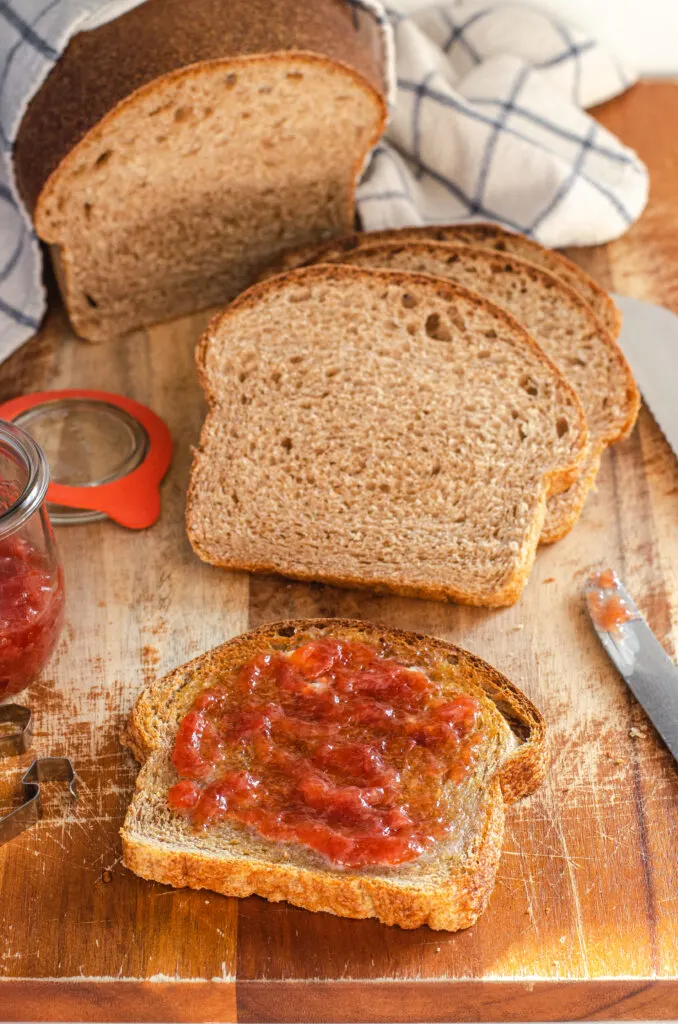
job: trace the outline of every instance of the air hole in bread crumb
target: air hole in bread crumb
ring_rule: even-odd
[[[453,254],[447,258],[447,264],[450,265],[454,264],[458,262],[460,258],[459,254]]]
[[[379,490],[384,493],[389,493],[390,491],[390,485],[385,482],[380,485]]]
[[[283,637],[290,638],[295,635],[296,629],[292,626],[286,626],[278,629],[278,635]]]
[[[236,86],[237,80],[237,75],[231,72],[226,75],[224,81],[225,85],[227,89],[231,89]]]
[[[247,378],[247,373],[243,371],[241,371],[238,376],[238,378],[240,382],[241,383],[245,382]]]
[[[85,299],[90,308],[98,308],[98,304],[96,300],[89,294],[85,293]]]
[[[269,85],[259,86],[258,92],[261,94],[270,94],[272,91],[272,86]]]
[[[239,505],[239,498],[237,492],[233,491],[231,496],[233,502],[235,506]]]
[[[295,355],[290,357],[289,362],[293,365],[297,365],[303,362],[303,355]]]
[[[174,115],[174,120],[177,122],[183,122],[191,118],[194,112],[192,107],[189,106],[185,107],[180,107],[175,110]]]
[[[525,441],[527,437],[527,434],[524,427],[522,423],[518,423],[518,432],[521,443]]]
[[[441,464],[437,461],[432,468],[431,472],[431,476],[436,476],[440,474],[441,470]]]
[[[153,117],[163,112],[169,108],[172,104],[168,102],[161,105],[155,108],[149,112],[149,117]]]
[[[326,378],[330,378],[334,377],[340,372],[338,367],[334,367],[329,369],[326,371]]]
[[[520,387],[524,389],[529,396],[536,397],[538,394],[538,385],[530,375],[524,374],[519,380]]]
[[[489,329],[484,332],[485,337],[489,339],[495,339],[498,337],[497,332],[493,329]]]
[[[92,204],[86,202],[83,207],[84,213],[87,220],[89,220],[91,216],[92,208]]]
[[[93,167],[100,168],[106,165],[110,159],[112,155],[112,150],[106,150],[98,156]]]
[[[303,289],[290,294],[287,300],[292,303],[299,303],[307,301],[312,298],[312,293],[310,289]]]
[[[409,293],[404,293],[401,300],[403,306],[407,309],[414,308],[418,304],[419,300],[417,297]]]
[[[451,334],[449,328],[443,324],[439,313],[431,313],[427,318],[425,324],[425,330],[427,335],[434,340],[447,341],[451,341]]]
[[[511,416],[514,420],[519,418],[520,414],[518,410],[512,408],[511,412]]]
[[[556,428],[558,437],[562,438],[568,433],[569,429],[569,423],[564,417],[560,417],[556,422]]]
[[[294,81],[299,81],[303,80],[304,76],[302,72],[296,71],[291,71],[293,72],[288,72],[286,76],[289,80]]]
[[[489,350],[485,349],[486,350],[481,350],[478,354],[478,358],[481,359],[485,359],[489,358],[491,354]]]
[[[281,374],[278,370],[271,375],[271,379],[274,384],[277,385],[280,383],[281,378]]]
[[[251,118],[251,113],[247,111],[246,111],[241,114],[241,119],[246,120]]]
[[[288,451],[292,451],[293,444],[291,438],[286,437],[282,439],[281,444],[282,448]]]
[[[407,330],[410,335],[413,336],[417,334],[418,330],[417,325],[413,323],[409,323],[407,326]]]

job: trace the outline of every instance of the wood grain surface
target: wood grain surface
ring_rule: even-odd
[[[471,609],[227,573],[205,566],[192,555],[182,527],[190,454],[204,411],[193,368],[193,347],[207,316],[201,315],[104,345],[90,346],[74,340],[62,312],[55,307],[40,335],[0,369],[0,399],[36,389],[75,386],[120,391],[148,404],[168,422],[177,448],[162,494],[163,516],[151,530],[134,534],[107,522],[57,529],[68,585],[68,626],[44,680],[27,694],[37,721],[32,755],[0,762],[0,806],[10,806],[22,770],[33,754],[68,754],[80,776],[80,801],[70,804],[59,786],[47,787],[46,817],[38,826],[0,850],[0,1020],[457,1021],[678,1018],[678,771],[670,756],[602,652],[586,620],[579,589],[590,566],[615,565],[669,653],[675,657],[678,620],[678,462],[645,409],[631,438],[605,454],[598,485],[577,528],[562,543],[540,550],[532,578],[518,606],[498,611]],[[511,809],[497,887],[485,916],[467,933],[405,932],[370,921],[346,921],[252,898],[238,902],[208,892],[176,891],[140,880],[121,867],[118,831],[134,784],[137,767],[116,741],[122,723],[139,690],[159,675],[237,632],[283,616],[335,615],[364,617],[449,638],[477,652],[513,678],[545,712],[550,728],[552,768],[542,789],[530,800]],[[645,216],[618,243],[574,254],[607,287],[678,309],[678,133],[678,84],[644,83],[599,110],[600,119],[639,152],[652,168],[652,199]]]

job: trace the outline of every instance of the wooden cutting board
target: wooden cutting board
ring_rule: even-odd
[[[678,463],[646,410],[631,438],[605,455],[597,487],[576,530],[561,543],[541,550],[527,591],[511,610],[486,611],[232,574],[202,565],[189,549],[182,522],[190,455],[204,412],[193,369],[193,347],[207,316],[198,316],[104,345],[90,346],[73,339],[62,312],[55,308],[39,337],[0,369],[0,399],[48,387],[106,387],[147,403],[168,421],[177,449],[163,492],[162,520],[149,531],[134,534],[107,522],[57,530],[68,583],[68,624],[46,679],[28,694],[37,720],[34,754],[70,755],[80,776],[80,802],[71,805],[56,784],[48,794],[46,820],[0,850],[0,1018],[5,1020],[158,1021],[399,1021],[678,1018],[678,769],[598,645],[583,611],[579,588],[589,567],[603,562],[617,567],[666,649],[675,657],[678,622]],[[271,619],[312,615],[360,616],[449,638],[477,652],[515,679],[545,712],[550,726],[552,769],[540,793],[510,811],[497,887],[485,916],[467,933],[406,932],[370,921],[346,921],[252,898],[238,902],[208,892],[176,891],[138,879],[121,867],[118,831],[135,781],[136,766],[116,740],[126,714],[143,684],[228,637]],[[616,244],[575,254],[609,288],[678,308],[678,135],[678,84],[647,83],[600,109],[600,119],[648,160],[653,176],[652,203],[640,223]],[[0,801],[9,804],[29,755],[0,763]]]

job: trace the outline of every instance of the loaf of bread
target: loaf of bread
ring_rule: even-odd
[[[506,309],[529,331],[575,389],[582,403],[589,432],[589,452],[578,479],[568,491],[550,498],[541,538],[545,543],[561,539],[577,521],[588,493],[594,483],[604,448],[628,435],[635,422],[639,407],[639,395],[630,369],[619,347],[577,292],[545,270],[514,255],[487,249],[418,240],[376,242],[369,246],[364,239],[359,246],[334,257],[334,261],[361,267],[373,267],[429,273],[454,281],[477,292]]]
[[[381,35],[372,18],[343,0],[148,0],[116,20],[75,36],[28,107],[17,137],[15,159],[18,186],[33,216],[38,236],[51,246],[59,282],[74,329],[85,338],[99,339],[227,301],[247,285],[262,266],[284,248],[342,234],[353,227],[355,183],[367,154],[384,129],[385,113]]]
[[[248,290],[211,323],[198,348],[199,373],[210,409],[194,459],[187,505],[187,532],[197,554],[205,561],[232,569],[242,569],[487,606],[513,604],[527,580],[543,524],[547,498],[573,483],[586,452],[587,435],[581,406],[573,389],[514,317],[467,289],[427,275],[323,265],[282,275]]]
[[[441,640],[351,620],[318,619],[274,623],[234,639],[173,672],[143,692],[132,713],[124,740],[143,765],[122,831],[124,864],[140,876],[177,887],[205,888],[240,898],[254,893],[273,901],[285,900],[303,908],[354,918],[375,917],[386,924],[412,928],[423,925],[452,931],[472,925],[491,896],[502,845],[505,805],[533,793],[545,772],[544,721],[534,706],[509,680],[478,657]],[[168,806],[168,794],[178,777],[171,756],[179,724],[199,695],[208,687],[233,688],[240,668],[253,657],[292,652],[303,645],[328,639],[366,645],[382,656],[424,672],[447,700],[461,694],[479,702],[479,741],[472,770],[460,781],[445,782],[445,801],[456,810],[443,842],[421,858],[393,867],[338,867],[302,843],[274,841],[228,815],[199,830]]]
[[[371,232],[352,232],[340,238],[288,250],[270,264],[261,275],[260,279],[295,268],[338,258],[342,253],[379,242],[438,241],[487,248],[517,256],[545,269],[581,295],[615,339],[618,335],[621,325],[621,315],[613,300],[587,272],[558,252],[547,248],[521,234],[510,232],[493,223],[458,224],[417,226]]]

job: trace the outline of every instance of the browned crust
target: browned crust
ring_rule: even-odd
[[[514,573],[492,592],[467,593],[452,586],[440,587],[409,586],[395,580],[360,577],[293,573],[285,570],[285,574],[300,580],[316,580],[341,587],[366,588],[375,591],[383,590],[403,596],[455,602],[487,607],[500,607],[513,604],[518,600],[528,578],[533,563],[546,509],[547,496],[565,491],[578,477],[580,466],[586,457],[588,436],[585,418],[575,391],[526,330],[507,311],[472,291],[450,281],[430,275],[386,270],[355,268],[343,265],[323,264],[302,269],[261,282],[243,293],[221,313],[213,318],[201,338],[196,350],[198,376],[210,408],[217,404],[217,396],[211,390],[205,369],[205,355],[213,337],[240,308],[254,305],[269,292],[283,289],[290,281],[314,279],[329,281],[352,275],[366,275],[400,283],[430,285],[434,282],[437,293],[460,298],[489,310],[511,328],[542,362],[546,363],[570,397],[579,414],[579,427],[577,453],[570,463],[553,467],[544,477],[542,511],[535,519],[526,543],[525,557]],[[238,560],[216,560],[202,548],[193,531],[191,524],[196,497],[192,472],[187,495],[186,516],[187,534],[195,552],[203,561],[225,568],[258,573],[274,573],[282,571],[276,564],[245,562]],[[194,453],[194,466],[202,445],[205,429],[204,423],[198,448]]]
[[[33,211],[43,187],[64,158],[111,110],[137,90],[178,69],[215,60],[287,51],[307,51],[333,64],[349,67],[382,107],[385,119],[381,41],[376,27],[362,17],[360,32],[355,27],[349,6],[340,0],[191,0],[188,4],[169,0],[149,0],[100,28],[76,34],[28,107],[15,144],[14,155],[18,186],[28,208]]]
[[[559,252],[545,247],[523,235],[510,232],[496,224],[483,222],[471,224],[437,225],[391,229],[372,232],[352,232],[339,238],[321,243],[291,249],[277,258],[261,276],[260,280],[281,272],[314,263],[331,253],[347,252],[366,244],[384,241],[403,241],[420,239],[461,244],[466,240],[499,251],[507,251],[506,246],[519,240],[520,249],[533,255],[521,257],[546,268],[579,293],[590,306],[615,340],[621,330],[621,313],[611,297],[585,270]]]
[[[218,859],[152,844],[122,829],[123,864],[142,878],[181,888],[208,889],[228,896],[241,897],[257,895],[273,902],[285,901],[312,912],[324,912],[352,919],[376,918],[386,925],[412,929],[426,925],[435,930],[457,931],[472,926],[488,904],[493,888],[503,840],[504,806],[500,794],[494,792],[488,801],[485,825],[477,851],[466,863],[463,873],[449,875],[446,883],[431,891],[404,890],[383,879],[361,876],[342,877],[336,874],[281,864],[270,864],[225,857]]]
[[[125,741],[142,761],[167,740],[157,726],[170,701],[186,688],[236,665],[273,642],[278,647],[291,648],[312,631],[388,643],[395,654],[439,655],[458,664],[461,659],[482,678],[481,687],[523,742],[505,761],[489,786],[483,832],[462,867],[449,875],[444,885],[429,891],[389,884],[389,879],[357,875],[348,876],[289,864],[269,864],[181,851],[139,837],[126,823],[122,830],[124,864],[142,877],[178,887],[208,888],[229,895],[242,897],[255,893],[272,901],[284,900],[313,911],[324,911],[351,918],[376,917],[384,923],[410,929],[426,924],[435,929],[457,930],[472,925],[489,901],[500,855],[503,833],[504,804],[531,794],[542,781],[546,768],[544,719],[531,702],[511,681],[478,657],[446,641],[359,620],[322,618],[276,622],[235,638],[168,674],[141,694],[131,714]],[[144,773],[142,769],[137,788],[144,788]]]

